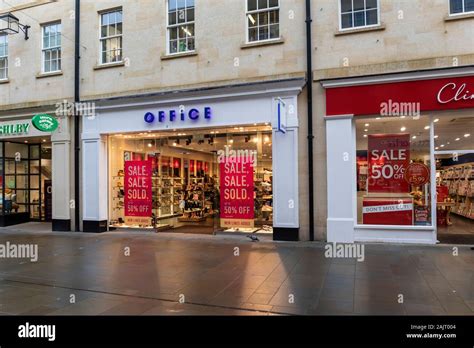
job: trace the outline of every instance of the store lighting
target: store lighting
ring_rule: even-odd
[[[464,137],[467,138],[471,136],[471,134],[467,133],[469,134],[465,134]]]
[[[416,139],[417,137],[418,136],[413,136],[412,139]]]
[[[430,126],[425,126],[424,128],[425,130],[429,130],[430,128]]]
[[[406,127],[402,127],[400,130],[403,132],[406,131]]]
[[[24,25],[19,22],[19,19],[12,14],[11,13],[8,13],[0,15],[0,34],[5,34],[9,35],[14,34],[18,34],[20,30],[24,33],[25,37],[24,35],[25,40],[28,40],[29,38],[28,32],[31,27],[28,25]]]
[[[364,133],[364,138],[367,138],[369,136],[365,134]]]
[[[439,119],[436,119],[432,122],[436,123],[439,122]]]
[[[233,139],[229,139],[228,141],[231,145],[232,143],[233,145],[234,141]]]
[[[150,148],[153,146],[150,142],[148,145],[149,149]]]
[[[401,119],[405,119],[407,117],[405,116],[400,116]]]
[[[178,145],[176,144],[178,143],[174,142],[173,145],[175,147]]]
[[[369,127],[370,125],[371,124],[367,123],[366,122],[365,127]]]
[[[256,137],[254,137],[252,141],[255,143],[258,143],[258,138]]]
[[[460,138],[456,138],[455,141],[460,141]]]
[[[381,118],[382,117],[377,117],[376,120],[380,120]]]
[[[442,148],[444,148],[446,146],[443,144],[439,146]]]
[[[182,29],[188,36],[192,36],[191,32],[189,31],[187,27],[181,27]]]
[[[270,140],[269,136],[265,136],[264,141],[266,143],[268,143]]]
[[[435,150],[439,150],[439,147],[435,147]]]
[[[255,24],[256,22],[256,21],[250,13],[248,16],[250,21],[251,21],[252,24]]]
[[[435,134],[434,139],[438,139],[439,137],[440,136],[436,135]]]

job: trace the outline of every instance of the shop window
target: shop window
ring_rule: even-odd
[[[187,52],[195,50],[195,0],[168,0],[168,53],[171,54]]]
[[[184,131],[180,132],[160,132],[144,134],[123,134],[110,136],[110,218],[112,227],[127,228],[144,228],[171,231],[212,234],[218,231],[227,232],[257,232],[272,233],[273,219],[273,208],[272,133],[270,125],[258,125],[254,127],[242,127]],[[134,192],[133,184],[144,184],[144,189],[139,192]]]
[[[379,4],[378,0],[340,0],[340,29],[346,29],[357,28],[369,26],[378,25],[379,23]]]
[[[434,119],[435,148],[436,160],[437,206],[438,239],[444,243],[459,243],[452,239],[461,236],[465,239],[474,237],[474,134],[470,134],[474,127],[474,119],[470,117],[461,117],[443,116]]]
[[[100,26],[101,24],[100,32],[101,60],[101,64],[113,63],[122,61],[122,38],[123,34],[122,15],[122,9],[99,14],[100,16]]]
[[[450,14],[461,14],[463,13],[474,12],[474,0],[450,0]]]
[[[61,70],[61,23],[55,23],[42,26],[42,32],[43,38],[42,43],[43,47],[42,49],[43,71],[45,73],[55,72]]]
[[[262,41],[276,39],[280,38],[280,17],[279,0],[247,0],[247,41],[250,42]]]
[[[426,117],[382,117],[356,120],[357,142],[357,200],[358,224],[369,225],[402,225],[411,226],[415,225],[424,226],[431,225],[430,159],[430,119]]]
[[[3,80],[8,79],[8,36],[6,35],[0,35],[0,80]]]

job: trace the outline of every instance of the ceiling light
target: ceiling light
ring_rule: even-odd
[[[438,139],[438,137],[440,136],[436,135],[435,134],[434,139]]]
[[[435,150],[439,150],[439,147],[435,147]]]
[[[435,119],[434,122],[435,123],[439,122],[439,119]]]
[[[368,132],[368,129],[364,129],[364,132]]]
[[[417,137],[418,136],[413,136],[412,139],[416,139]]]
[[[425,126],[424,129],[426,130],[430,129],[430,126]]]
[[[442,148],[444,148],[446,146],[443,144],[439,146]]]
[[[402,127],[400,130],[403,132],[406,131],[406,127]]]
[[[252,24],[255,24],[256,22],[252,15],[250,13],[248,16],[250,21],[251,21]]]
[[[368,137],[365,133],[364,136],[364,138],[367,138]]]
[[[455,141],[460,141],[460,138],[456,138]]]
[[[365,127],[369,127],[370,125],[371,124],[367,123],[366,122]]]
[[[467,133],[469,134],[465,134],[464,137],[467,138],[471,136],[471,134]]]

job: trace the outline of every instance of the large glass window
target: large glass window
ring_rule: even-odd
[[[154,228],[179,232],[212,234],[218,231],[251,233],[256,231],[271,233],[273,224],[273,200],[272,131],[270,125],[257,125],[231,128],[148,133],[144,134],[118,134],[110,137],[110,218],[112,227],[133,228]],[[133,183],[143,184],[145,191],[134,192]]]
[[[417,225],[422,226],[431,225],[430,158],[430,117],[403,117],[382,117],[356,120],[357,138],[357,200],[358,224],[371,225],[404,225],[408,226]]]
[[[0,80],[4,80],[8,79],[8,36],[6,35],[0,35]]]
[[[278,39],[280,36],[280,31],[279,0],[247,0],[247,41],[250,42],[261,41],[273,39]]]
[[[340,25],[341,29],[346,29],[363,27],[368,26],[375,25],[379,24],[379,5],[378,0],[340,0],[340,10],[341,14],[340,21]]]
[[[43,41],[42,39],[43,47],[42,51],[43,61],[43,72],[46,73],[60,71],[61,69],[61,23],[56,23],[42,26]]]
[[[474,12],[474,0],[450,0],[450,14],[460,14],[470,12]]]
[[[122,37],[123,33],[122,16],[122,10],[120,9],[100,14],[101,22],[100,36],[101,54],[101,63],[104,64],[118,62],[122,62]]]
[[[168,0],[168,53],[172,54],[191,51],[195,50],[195,0]]]

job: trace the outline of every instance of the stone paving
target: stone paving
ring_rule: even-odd
[[[255,244],[244,237],[114,232],[101,234],[57,233],[6,228],[0,230],[0,243],[38,244],[39,258],[36,264],[24,259],[0,259],[0,314],[45,315],[326,315],[474,315],[474,252],[468,247],[459,247],[459,255],[454,256],[452,246],[365,245],[365,259],[362,263],[354,259],[330,259],[325,257],[325,244],[273,242],[265,239]],[[72,294],[76,303],[71,303]]]

